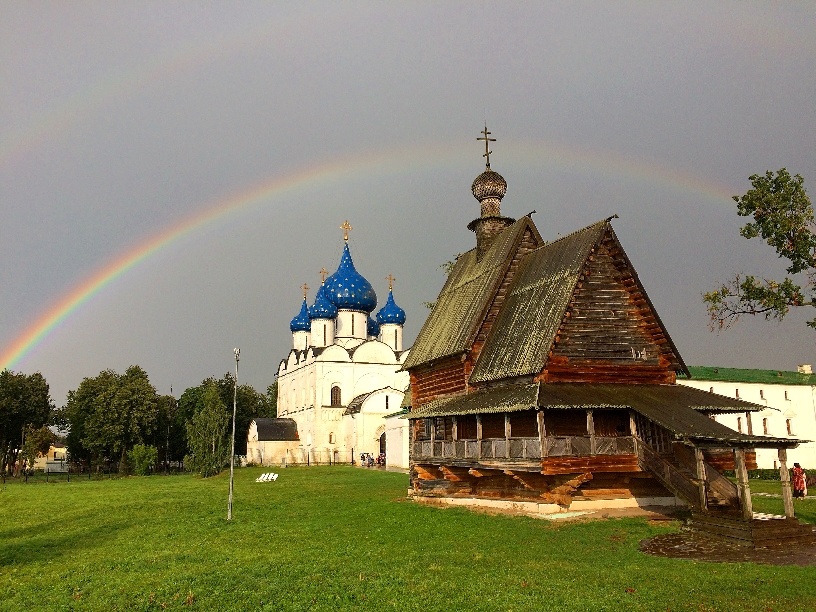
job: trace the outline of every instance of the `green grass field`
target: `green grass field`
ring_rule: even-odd
[[[641,519],[557,523],[520,517],[492,516],[459,509],[438,509],[406,501],[407,475],[344,467],[280,468],[277,483],[254,483],[261,468],[236,470],[234,521],[225,521],[228,473],[208,480],[185,476],[32,484],[10,483],[0,489],[0,610],[340,610],[344,609],[397,610],[816,610],[816,568],[773,567],[750,564],[712,564],[645,556],[638,551],[639,540],[677,528],[677,524],[653,525]],[[797,502],[797,509],[815,517],[814,501]]]

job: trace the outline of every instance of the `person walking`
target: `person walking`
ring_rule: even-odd
[[[793,498],[804,498],[807,489],[806,482],[806,473],[797,461],[794,465],[792,472]]]

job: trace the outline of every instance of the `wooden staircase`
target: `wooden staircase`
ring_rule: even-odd
[[[681,444],[673,444],[672,453],[660,454],[638,438],[638,462],[641,468],[650,473],[669,490],[682,500],[686,501],[692,510],[692,516],[687,525],[687,529],[712,535],[740,545],[761,547],[816,544],[816,532],[813,525],[801,523],[798,519],[781,516],[755,513],[750,521],[742,516],[740,499],[737,486],[709,464],[703,463],[706,475],[704,484],[696,476],[697,464],[693,450]],[[705,488],[706,507],[702,506],[701,483]]]

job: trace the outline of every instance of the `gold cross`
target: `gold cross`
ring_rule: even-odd
[[[353,229],[351,225],[349,223],[347,219],[341,227],[339,228],[344,230],[344,239],[347,243],[348,239],[348,232]]]
[[[483,131],[482,130],[483,137],[477,138],[477,140],[481,140],[485,141],[485,147],[486,153],[482,156],[486,158],[486,169],[490,171],[489,155],[493,153],[489,149],[489,142],[494,142],[497,140],[494,138],[489,138],[490,133],[486,127],[486,122],[485,127]]]
[[[325,281],[326,276],[328,275],[328,271],[324,268],[326,267],[322,267],[319,273],[321,276],[322,283],[326,282]]]
[[[309,289],[308,285],[305,282],[304,285],[300,288],[303,290],[304,300],[305,300],[307,296],[307,292]]]
[[[393,287],[393,281],[397,280],[390,274],[387,276],[385,280],[389,281],[389,291],[391,291]]]

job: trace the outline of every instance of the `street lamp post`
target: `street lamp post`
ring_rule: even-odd
[[[229,500],[228,501],[228,513],[227,520],[231,520],[232,516],[233,494],[234,467],[235,451],[235,433],[236,425],[235,425],[237,409],[237,394],[238,372],[238,368],[240,349],[235,348],[234,353],[236,364],[236,372],[234,384],[233,418],[232,427],[232,447],[230,469]]]

